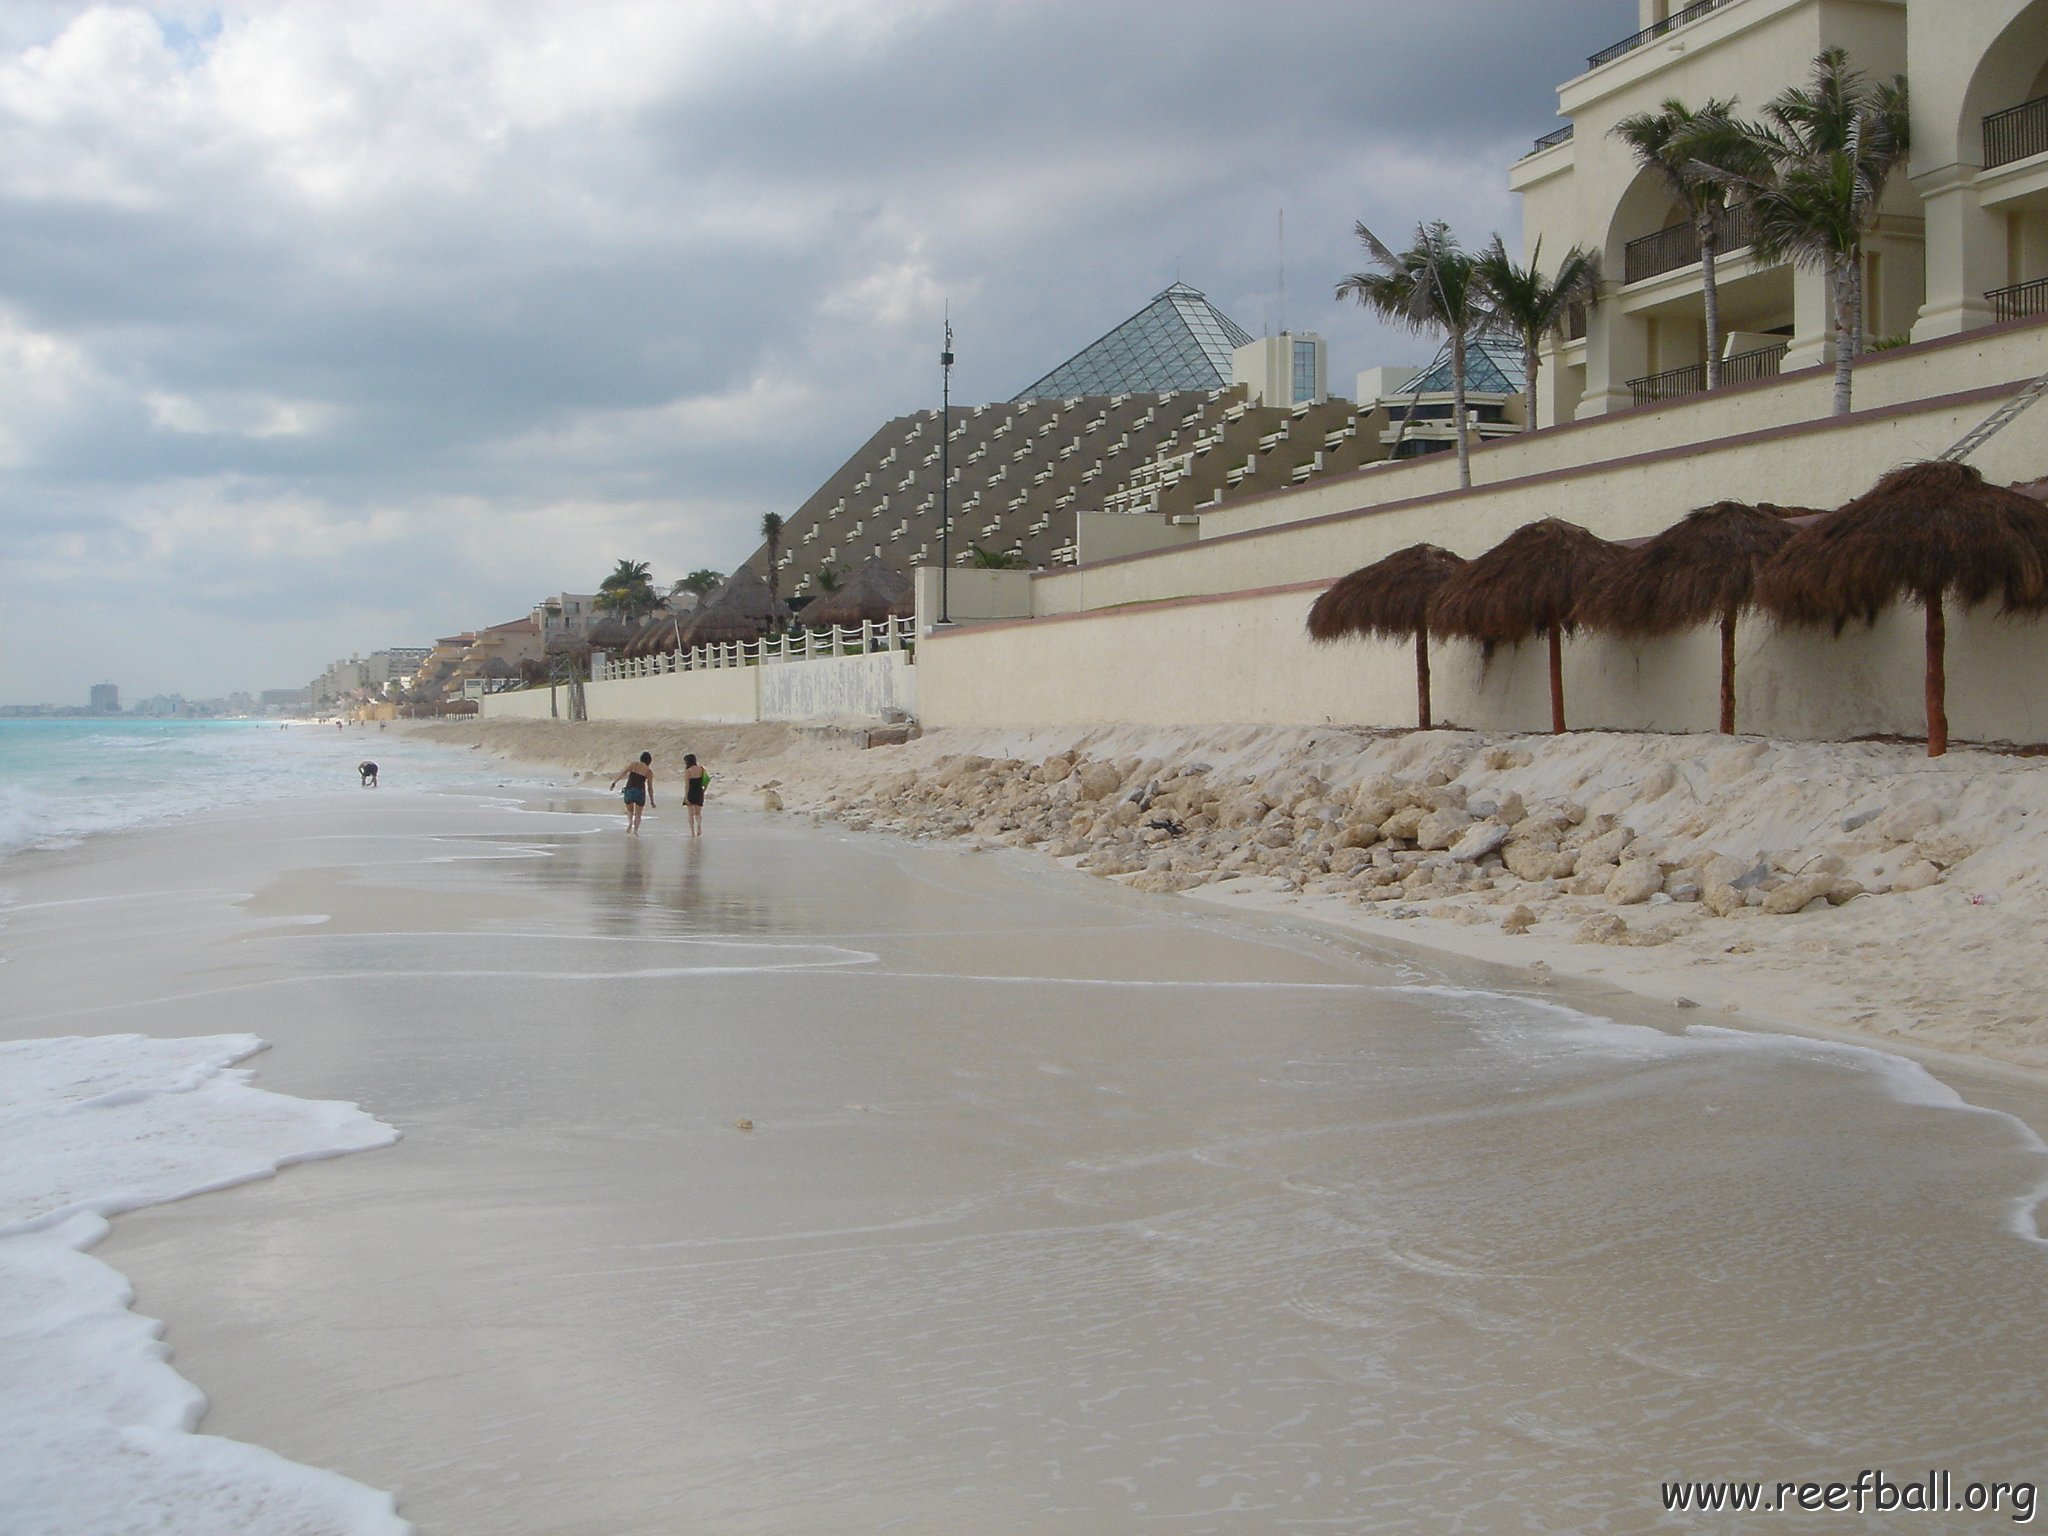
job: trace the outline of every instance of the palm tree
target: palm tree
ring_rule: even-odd
[[[968,563],[970,567],[980,569],[1015,570],[1030,568],[1030,562],[1020,550],[1002,551],[990,549],[977,543],[970,545],[971,555]]]
[[[778,567],[784,521],[780,514],[770,512],[763,515],[760,530],[767,547],[767,567],[766,578],[771,597],[779,598],[779,572]]]
[[[1728,178],[1742,189],[1755,220],[1757,254],[1827,274],[1836,338],[1835,415],[1850,410],[1853,364],[1862,349],[1864,239],[1876,223],[1886,184],[1910,151],[1907,84],[1904,75],[1874,85],[1848,65],[1846,50],[1833,46],[1815,57],[1808,86],[1789,88],[1764,107],[1764,123],[1744,125],[1744,135],[1764,164]]]
[[[1545,278],[1540,271],[1541,243],[1540,236],[1525,269],[1511,259],[1498,233],[1477,261],[1477,272],[1493,328],[1518,340],[1522,346],[1525,378],[1525,432],[1536,428],[1536,389],[1539,366],[1539,349],[1546,336],[1562,335],[1573,307],[1595,303],[1600,276],[1597,256],[1573,244],[1553,277]]]
[[[1336,286],[1336,298],[1356,297],[1360,304],[1384,318],[1421,333],[1448,331],[1450,341],[1456,450],[1460,488],[1471,486],[1466,428],[1466,349],[1468,337],[1485,320],[1474,257],[1460,247],[1443,221],[1418,226],[1412,248],[1397,255],[1360,222],[1355,231],[1378,270],[1353,273]]]
[[[676,582],[673,591],[692,593],[701,597],[718,587],[724,581],[724,574],[709,568],[699,568]]]
[[[612,572],[600,583],[594,607],[627,620],[643,617],[657,607],[660,600],[652,582],[647,563],[620,559]]]
[[[1618,121],[1609,132],[1629,145],[1640,165],[1658,174],[1691,218],[1699,245],[1706,332],[1706,385],[1710,391],[1720,385],[1722,335],[1719,315],[1716,264],[1722,221],[1729,207],[1734,179],[1751,175],[1758,169],[1760,157],[1752,141],[1733,118],[1736,100],[1711,98],[1696,112],[1675,99],[1667,99],[1658,111],[1637,113]]]

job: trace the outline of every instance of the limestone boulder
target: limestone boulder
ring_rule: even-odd
[[[1509,827],[1497,821],[1481,821],[1468,826],[1448,848],[1449,856],[1454,860],[1470,863],[1476,862],[1500,849],[1509,837]]]
[[[1727,917],[1746,905],[1745,893],[1726,882],[1709,880],[1701,887],[1700,904],[1716,916]]]
[[[1419,805],[1408,805],[1399,809],[1382,822],[1379,829],[1382,838],[1389,839],[1397,838],[1409,842],[1415,842],[1420,825],[1429,812]]]
[[[1627,827],[1618,825],[1584,841],[1578,849],[1578,870],[1582,873],[1596,866],[1615,863],[1634,840],[1634,833]]]
[[[1929,832],[1915,839],[1914,851],[1923,859],[1944,870],[1952,868],[1966,859],[1975,851],[1973,846],[1962,838],[1949,833]]]
[[[1418,822],[1414,837],[1419,848],[1430,851],[1447,850],[1463,836],[1467,828],[1473,825],[1473,819],[1463,808],[1448,806],[1431,811]]]
[[[1908,893],[1932,886],[1941,880],[1941,869],[1930,861],[1922,859],[1908,864],[1897,873],[1892,882],[1892,891],[1900,893]]]
[[[1608,885],[1619,872],[1619,866],[1614,864],[1600,864],[1588,867],[1581,865],[1574,876],[1563,888],[1569,893],[1576,895],[1604,895]]]
[[[1825,899],[1833,888],[1836,878],[1833,874],[1817,873],[1791,877],[1763,897],[1762,908],[1769,915],[1787,915],[1798,912],[1815,899]]]
[[[1626,945],[1630,939],[1630,931],[1625,921],[1618,916],[1609,914],[1591,918],[1582,923],[1572,939],[1575,944]]]
[[[1924,835],[1932,832],[1942,820],[1942,811],[1938,804],[1930,800],[1917,800],[1894,808],[1881,814],[1874,823],[1875,832],[1893,844],[1919,841]]]
[[[1506,869],[1520,879],[1533,882],[1567,877],[1575,873],[1576,855],[1535,841],[1512,839],[1503,846],[1502,855]]]
[[[1604,893],[1607,900],[1614,905],[1635,905],[1648,901],[1651,896],[1662,892],[1664,878],[1660,867],[1654,860],[1641,859],[1624,862],[1606,884]]]
[[[1112,765],[1098,762],[1090,762],[1079,767],[1077,777],[1077,799],[1086,802],[1098,801],[1116,792],[1122,786],[1123,778]]]

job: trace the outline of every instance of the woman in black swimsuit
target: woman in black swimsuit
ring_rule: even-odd
[[[689,836],[701,836],[702,830],[701,815],[709,776],[707,770],[698,764],[695,754],[685,754],[685,781]]]
[[[611,782],[611,787],[615,787],[625,779],[623,798],[626,811],[628,834],[637,835],[644,809],[653,805],[654,772],[651,766],[651,753],[643,752],[637,762],[630,763]]]

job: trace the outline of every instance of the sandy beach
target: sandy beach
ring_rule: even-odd
[[[356,1103],[402,1134],[398,1143],[120,1217],[94,1255],[127,1275],[210,1408],[202,1428],[389,1492],[421,1532],[533,1532],[1190,1531],[1656,1528],[1660,1481],[1938,1467],[1983,1480],[2036,1474],[2048,1333],[2034,1205],[2048,1184],[2048,1095],[2017,1076],[1743,1029],[1601,984],[1353,942],[1329,930],[1084,879],[1026,850],[868,835],[730,804],[737,744],[694,736],[717,775],[705,840],[685,841],[679,798],[663,797],[640,840],[625,838],[615,799],[564,786],[489,797],[386,789],[211,816],[41,858],[10,871],[4,1035],[258,1032],[271,1048],[248,1062],[265,1090]],[[791,742],[775,761],[887,756]]]
[[[587,774],[650,746],[673,762],[693,748],[724,769],[724,797],[867,827],[982,846],[1029,846],[1120,884],[1310,919],[1379,940],[1503,964],[1527,980],[1569,976],[1625,989],[1661,1006],[1693,1006],[1758,1023],[2048,1070],[2048,1017],[2035,976],[2037,935],[2048,921],[2048,768],[2039,757],[1966,748],[1930,761],[1915,743],[1791,743],[1742,738],[1576,733],[1564,737],[1360,731],[1332,727],[935,733],[904,745],[858,750],[859,733],[753,727],[474,722],[434,725],[428,737]]]

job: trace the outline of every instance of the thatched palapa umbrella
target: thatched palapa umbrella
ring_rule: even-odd
[[[1489,653],[1496,645],[1517,644],[1542,634],[1547,640],[1553,733],[1565,732],[1561,640],[1577,626],[1577,603],[1587,587],[1622,558],[1621,548],[1577,525],[1555,518],[1545,518],[1521,528],[1443,582],[1430,606],[1427,625],[1437,634],[1475,640]]]
[[[692,618],[683,625],[683,645],[688,646],[753,641],[789,622],[791,610],[769,591],[766,581],[743,566],[700,604]]]
[[[1720,731],[1729,735],[1735,731],[1735,636],[1738,613],[1753,605],[1757,572],[1793,535],[1793,528],[1777,510],[1727,500],[1694,511],[1668,529],[1631,550],[1582,595],[1578,612],[1583,623],[1633,640],[1660,636],[1718,621],[1721,641]]]
[[[877,557],[869,557],[839,588],[816,599],[803,610],[800,621],[807,626],[853,626],[911,614],[914,610],[914,583],[908,575],[893,569]]]
[[[1925,609],[1925,701],[1929,757],[1945,754],[1948,736],[1945,703],[1945,598],[1973,607],[1997,596],[2003,613],[2038,613],[2048,606],[2048,508],[2018,491],[1986,484],[1978,470],[1959,463],[1932,461],[1904,466],[1885,475],[1869,492],[1795,534],[1759,576],[1758,603],[1785,624],[1832,626],[1837,635],[1852,617],[1873,624],[1880,610],[1901,598],[1916,601]]]
[[[1315,600],[1306,619],[1310,635],[1319,643],[1353,635],[1388,640],[1414,640],[1417,672],[1418,729],[1429,730],[1432,724],[1428,638],[1428,606],[1442,583],[1467,564],[1461,557],[1432,544],[1418,542],[1341,578]]]

